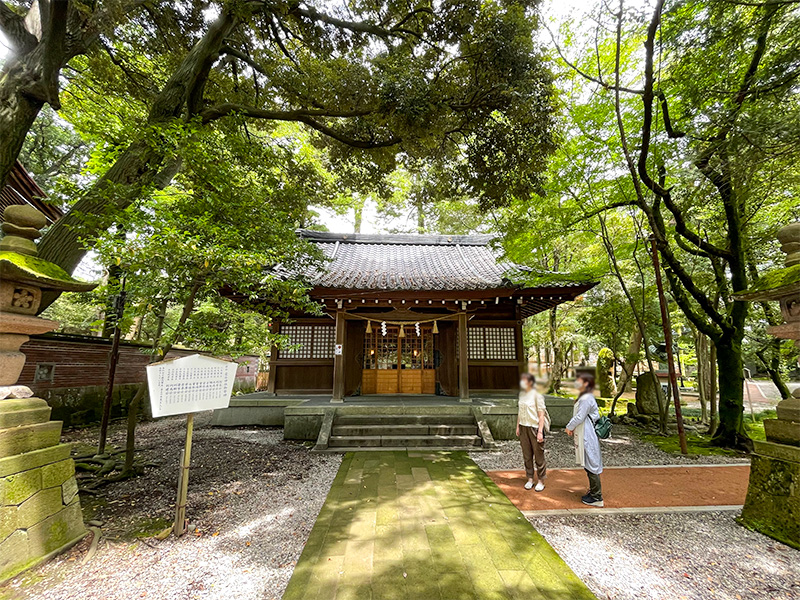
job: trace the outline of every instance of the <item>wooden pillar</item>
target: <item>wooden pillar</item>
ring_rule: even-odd
[[[469,388],[468,363],[468,345],[467,322],[467,315],[465,311],[458,314],[458,332],[459,380],[459,397],[461,402],[470,402]]]
[[[278,350],[275,345],[271,345],[270,351],[269,372],[267,387],[267,392],[271,394],[275,394],[276,387],[277,373],[278,368],[276,362],[278,354]],[[271,331],[276,334],[280,332],[280,321],[276,319],[271,324]]]
[[[527,349],[525,348],[522,327],[523,323],[520,306],[515,306],[515,313],[516,322],[515,329],[515,338],[516,356],[519,363],[519,369],[520,373],[527,373],[529,369]]]
[[[344,376],[344,358],[345,328],[344,309],[338,308],[336,312],[335,321],[335,340],[336,348],[334,356],[333,392],[331,402],[343,402],[345,385]]]

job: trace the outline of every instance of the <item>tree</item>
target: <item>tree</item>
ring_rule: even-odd
[[[0,140],[0,187],[4,184],[22,148],[28,133],[41,109],[47,104],[57,111],[60,107],[59,89],[61,70],[73,58],[86,52],[104,32],[112,26],[128,8],[123,0],[98,3],[79,0],[38,0],[29,4],[0,2],[0,31],[10,44],[9,53],[0,71]]]
[[[209,132],[196,136],[181,156],[184,168],[175,185],[130,206],[115,216],[118,228],[96,239],[96,250],[106,264],[118,264],[130,298],[128,319],[143,315],[130,312],[143,310],[156,312],[157,325],[153,341],[153,360],[166,356],[175,344],[186,343],[229,355],[255,351],[262,355],[273,341],[267,327],[268,319],[287,316],[289,308],[309,313],[319,309],[306,297],[304,285],[293,274],[303,272],[318,259],[308,244],[295,235],[295,224],[307,210],[310,183],[316,178],[316,164],[308,164],[289,150],[253,134],[247,137],[235,123],[225,133]],[[124,476],[132,474],[133,442],[138,409],[147,392],[144,382],[128,407],[128,452]],[[170,304],[178,309],[177,321],[164,328],[167,308]],[[234,156],[249,156],[249,162],[226,160]],[[287,171],[282,168],[289,163],[293,168]]]
[[[597,44],[598,50],[581,64],[564,59],[586,79],[613,96],[621,161],[628,172],[632,188],[625,199],[598,208],[607,211],[626,204],[641,211],[660,251],[673,297],[690,323],[713,342],[719,367],[720,421],[713,440],[724,446],[747,447],[751,445],[743,426],[742,344],[747,316],[747,304],[730,301],[730,292],[748,287],[748,263],[778,210],[765,219],[763,196],[779,199],[791,188],[793,177],[781,177],[788,156],[797,157],[797,128],[785,126],[800,117],[796,95],[799,18],[791,3],[715,3],[699,0],[678,4],[665,13],[663,1],[657,2],[644,31],[638,28],[639,19],[621,4],[615,13],[601,13],[602,26],[612,26],[616,36],[611,45],[606,38]],[[644,40],[644,58],[630,60],[631,43]],[[786,210],[785,197],[777,209]]]
[[[182,16],[173,11],[149,17],[118,33],[110,52],[89,55],[84,73],[70,77],[74,85],[105,91],[104,80],[115,94],[124,88],[129,102],[140,100],[143,110],[129,136],[119,141],[107,170],[77,201],[68,215],[46,233],[40,245],[40,255],[71,271],[84,254],[86,243],[113,224],[113,211],[124,209],[149,190],[168,184],[179,166],[180,145],[189,143],[195,131],[215,127],[237,115],[250,121],[297,122],[317,133],[334,157],[358,154],[390,170],[399,151],[421,156],[440,154],[448,156],[459,186],[488,201],[505,201],[509,196],[541,185],[544,161],[553,148],[551,78],[531,39],[535,21],[532,4],[501,1],[452,5],[420,5],[413,8],[389,2],[366,6],[327,5],[324,11],[308,3],[292,2],[287,6],[250,2],[216,5],[219,14],[208,23],[191,14],[194,29],[184,30]],[[156,36],[152,44],[142,44],[142,34]]]

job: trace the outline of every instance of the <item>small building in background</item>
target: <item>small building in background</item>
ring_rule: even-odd
[[[2,222],[2,213],[6,207],[16,205],[28,205],[32,206],[44,214],[50,224],[54,223],[63,217],[63,211],[58,207],[45,201],[46,194],[36,183],[21,163],[17,160],[8,178],[7,184],[0,190],[0,222]]]

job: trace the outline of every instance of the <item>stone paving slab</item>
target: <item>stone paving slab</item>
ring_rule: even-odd
[[[464,452],[394,452],[355,452],[346,454],[284,595],[284,600],[429,600],[595,599],[593,595],[493,482]]]

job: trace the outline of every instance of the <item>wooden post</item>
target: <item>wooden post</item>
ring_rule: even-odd
[[[521,308],[516,305],[515,310],[516,325],[515,326],[515,338],[516,356],[520,366],[518,368],[520,373],[527,373],[529,370],[528,357],[526,349],[524,346],[522,326],[523,321],[521,314]]]
[[[278,348],[273,344],[270,349],[269,376],[266,391],[270,394],[275,394],[278,367],[275,363],[278,355]],[[274,320],[271,325],[272,333],[280,333],[280,320]]]
[[[191,450],[193,427],[193,413],[187,414],[187,427],[186,432],[185,447],[181,454],[176,505],[176,515],[173,530],[175,535],[179,537],[186,532],[186,508],[188,492],[188,486],[189,470],[191,458]]]
[[[122,288],[119,294],[114,297],[114,324],[112,345],[109,358],[109,370],[105,395],[102,409],[101,422],[97,455],[104,454],[107,438],[107,434],[112,406],[115,375],[119,358],[119,348],[121,336],[121,330],[120,323],[124,315],[124,311],[126,299],[125,285],[126,279],[123,274],[122,281]]]
[[[344,401],[344,352],[343,348],[345,341],[345,328],[344,309],[338,308],[336,312],[335,321],[335,343],[337,348],[341,347],[341,351],[334,352],[333,392],[331,402],[339,403]]]
[[[458,326],[459,346],[458,350],[459,354],[459,398],[461,402],[470,402],[469,388],[468,363],[468,350],[467,317],[466,311],[458,313]]]

